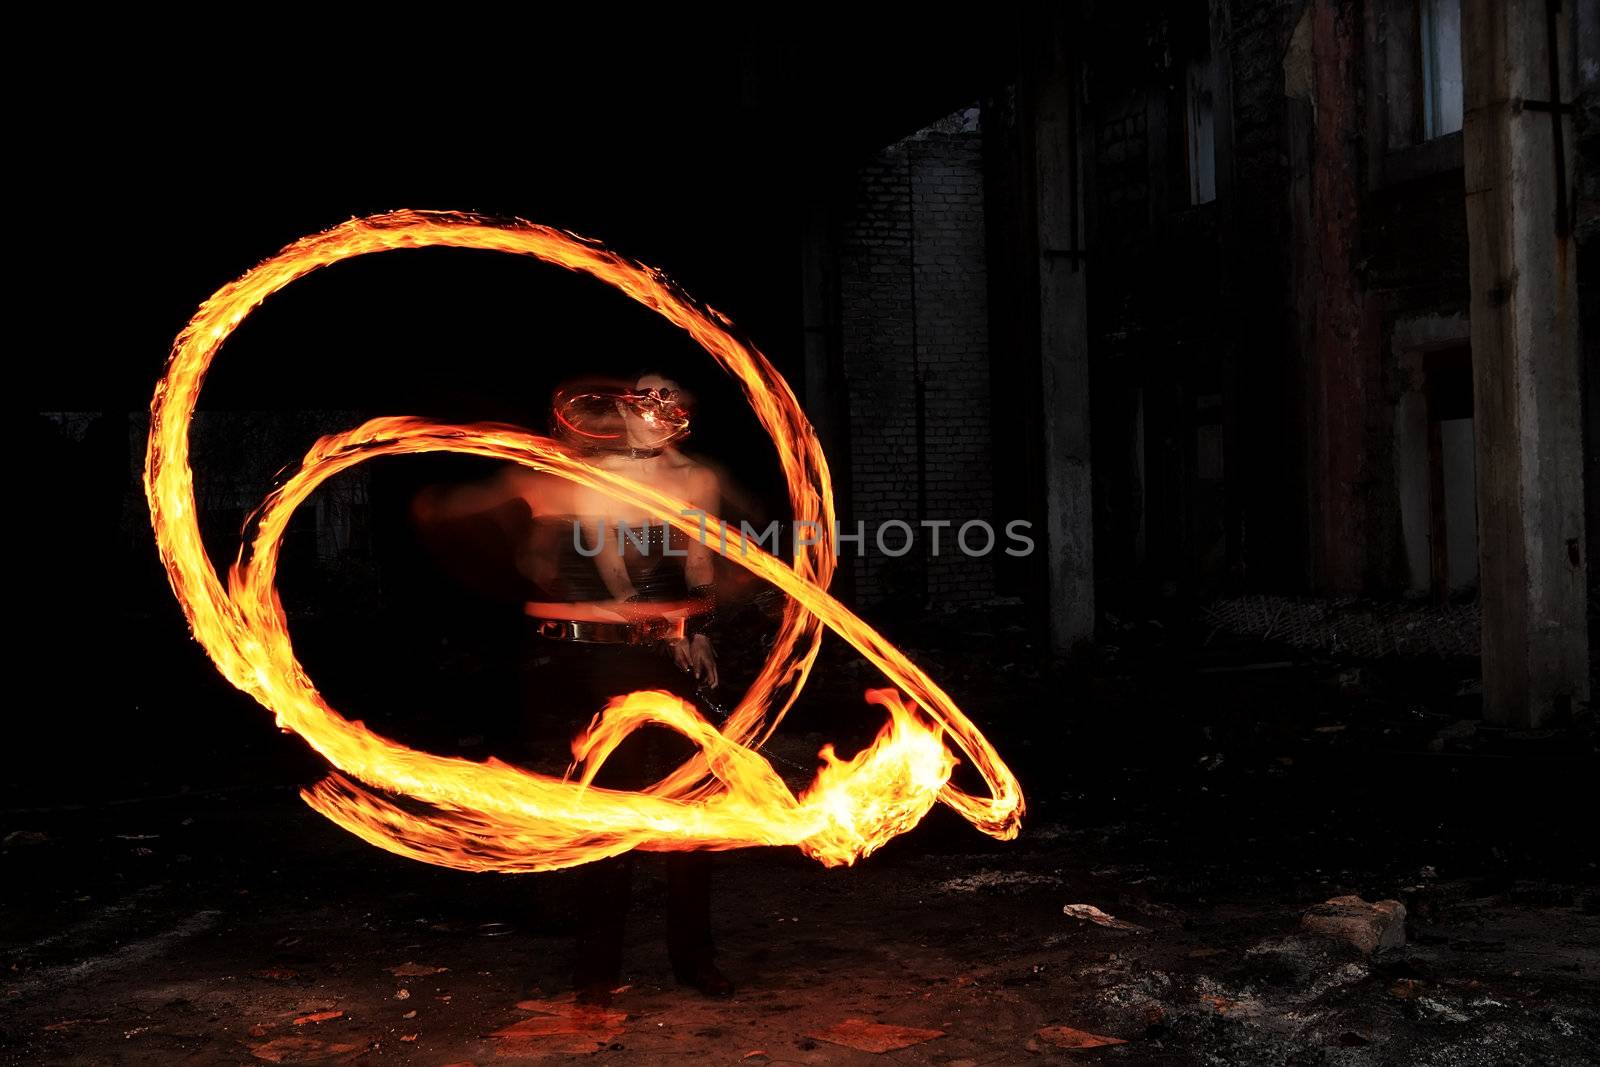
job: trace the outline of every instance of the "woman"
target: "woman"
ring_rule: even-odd
[[[720,681],[709,629],[715,614],[715,561],[710,546],[604,494],[517,467],[485,485],[424,497],[418,508],[425,517],[483,511],[516,496],[526,500],[534,516],[532,532],[519,551],[518,568],[540,593],[525,605],[527,635],[523,674],[532,740],[545,754],[567,752],[572,738],[610,698],[631,691],[663,689],[693,703]],[[651,372],[625,385],[559,389],[552,405],[552,433],[592,464],[662,491],[711,516],[718,513],[721,486],[716,474],[675,447],[688,433],[694,402],[677,382]],[[631,852],[584,865],[575,985],[583,1002],[604,1002],[621,982],[623,938],[636,860]],[[709,906],[709,853],[691,851],[666,853],[669,957],[678,981],[714,996],[728,996],[734,987],[715,965]],[[632,733],[606,760],[594,781],[601,787],[638,790],[662,778],[693,753],[689,742],[674,731],[649,724]]]

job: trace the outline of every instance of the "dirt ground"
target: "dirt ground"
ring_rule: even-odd
[[[1593,736],[1582,728],[1533,736],[1500,735],[1474,720],[1474,691],[1460,664],[1348,665],[1151,624],[1132,627],[1089,659],[1044,665],[1022,653],[1026,632],[1007,619],[903,627],[899,637],[984,727],[1023,780],[1031,811],[1018,841],[993,842],[945,810],[853,868],[826,870],[791,849],[719,854],[715,877],[716,935],[735,997],[715,1001],[673,984],[661,930],[659,865],[645,858],[631,918],[627,984],[608,1009],[576,1009],[568,994],[573,876],[462,875],[389,856],[344,833],[303,806],[294,787],[316,769],[251,755],[295,739],[252,735],[240,756],[250,769],[202,768],[109,795],[9,795],[4,817],[0,1058],[9,1063],[503,1063],[595,1057],[628,1064],[694,1056],[711,1063],[837,1063],[1468,1064],[1600,1062],[1600,899],[1592,840],[1573,829],[1593,820]],[[830,645],[776,752],[806,762],[823,741],[877,728],[858,695],[873,680],[846,650]],[[1370,953],[1302,927],[1307,908],[1344,893],[1406,904],[1405,945]],[[1112,925],[1076,916],[1064,907],[1095,906]],[[243,701],[210,714],[262,715]]]

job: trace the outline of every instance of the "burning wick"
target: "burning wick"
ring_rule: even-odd
[[[569,867],[633,849],[676,850],[792,844],[826,865],[850,864],[914,825],[940,800],[996,839],[1014,839],[1025,807],[1019,783],[983,736],[930,677],[826,592],[837,561],[827,541],[803,547],[790,566],[731,530],[717,550],[789,597],[770,655],[750,689],[720,725],[712,725],[687,703],[658,690],[615,697],[572,746],[584,770],[576,782],[530,772],[492,759],[482,763],[416,751],[341,717],[318,692],[294,654],[274,583],[280,543],[293,512],[324,480],[373,456],[448,451],[508,460],[570,480],[638,508],[692,536],[700,528],[687,503],[581,460],[552,440],[501,425],[453,425],[385,416],[317,441],[296,473],[258,507],[225,588],[201,544],[187,432],[204,376],[226,338],[261,301],[312,271],[354,256],[398,248],[448,246],[512,252],[592,274],[684,329],[738,381],[780,455],[796,519],[833,525],[834,511],[827,462],[791,389],[764,355],[735,338],[727,317],[692,300],[661,273],[570,233],[530,223],[448,212],[403,211],[356,219],[295,242],[211,296],[177,336],[152,402],[144,481],[159,555],[193,633],[229,682],[274,712],[278,725],[298,733],[337,770],[302,795],[312,807],[359,837],[399,855],[462,870],[528,872]],[[849,642],[897,687],[869,690],[865,697],[888,711],[889,721],[872,744],[847,761],[825,746],[815,781],[797,797],[757,750],[776,729],[814,663],[824,625]],[[625,735],[649,722],[677,729],[700,751],[662,780],[639,792],[608,790],[588,783]],[[991,792],[988,798],[966,794],[948,781],[957,759],[945,740],[970,761]]]

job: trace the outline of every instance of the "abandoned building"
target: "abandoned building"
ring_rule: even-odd
[[[991,499],[997,514],[1034,516],[1066,550],[1024,566],[983,568],[950,556],[922,571],[928,598],[963,600],[1044,589],[1059,642],[1091,636],[1095,602],[1162,587],[1213,596],[1227,589],[1384,597],[1479,598],[1491,716],[1528,725],[1567,715],[1587,690],[1585,558],[1594,544],[1594,433],[1582,430],[1586,376],[1578,342],[1580,238],[1593,219],[1593,181],[1578,186],[1571,101],[1546,102],[1557,86],[1576,99],[1574,41],[1593,47],[1593,26],[1542,11],[1434,0],[1354,5],[1210,2],[1154,13],[1108,6],[1046,38],[1059,43],[1019,79],[882,150],[842,196],[818,205],[808,237],[808,372],[824,405],[815,417],[850,459],[847,513],[914,512],[934,519]],[[891,596],[882,577],[861,565],[862,595]]]
[[[913,98],[845,123],[792,202],[767,208],[780,223],[771,301],[793,316],[761,339],[797,386],[834,462],[843,527],[891,519],[936,524],[974,516],[1030,522],[1048,548],[1025,558],[952,552],[848,553],[836,590],[857,603],[949,606],[1023,597],[1063,650],[1094,635],[1098,610],[1128,598],[1179,594],[1202,602],[1234,592],[1475,602],[1481,612],[1489,716],[1529,726],[1567,717],[1588,693],[1587,621],[1596,476],[1578,321],[1596,306],[1581,269],[1594,228],[1593,130],[1577,111],[1593,89],[1594,16],[1584,5],[1535,11],[1449,0],[1377,0],[1361,5],[1199,1],[1150,9],[1070,8],[981,34],[961,63],[928,78]],[[297,521],[335,569],[369,551],[360,485]],[[791,109],[788,61],[748,49],[727,103],[747,122]],[[231,535],[288,457],[244,448],[210,521]],[[965,94],[967,101],[863,153],[867,141]],[[128,422],[130,469],[138,469],[145,422]],[[139,527],[143,503],[129,492],[124,526]],[[59,417],[64,433],[83,432],[83,414]]]
[[[36,367],[38,454],[24,487],[45,515],[31,562],[43,584],[38,669],[99,717],[26,716],[11,759],[1,855],[48,874],[11,882],[0,1042],[35,1062],[92,1062],[112,1036],[166,1062],[365,1062],[381,1024],[384,1054],[435,1062],[611,1049],[824,1061],[839,1048],[1001,1063],[1064,1047],[1079,1019],[1157,1062],[1276,1062],[1336,1045],[1351,1063],[1426,1062],[1430,1049],[1524,1062],[1578,1062],[1598,1048],[1594,860],[1589,854],[1600,604],[1600,8],[1572,0],[1089,0],[989,8],[935,27],[668,25],[618,41],[585,20],[498,34],[473,79],[360,71],[347,86],[246,84],[224,65],[207,84],[111,58],[83,78],[114,83],[97,106],[33,128],[61,167],[41,319],[73,334]],[[141,481],[162,360],[200,302],[293,240],[397,207],[460,211],[551,224],[653,266],[727,317],[791,385],[831,467],[842,544],[830,592],[946,686],[1016,766],[1041,836],[997,845],[950,818],[837,875],[749,848],[722,857],[758,891],[718,918],[756,948],[740,964],[771,1004],[689,1013],[648,970],[627,1024],[505,1035],[503,1011],[546,1003],[515,968],[564,944],[559,906],[395,858],[325,827],[297,798],[328,766],[216,675],[173,602]],[[257,507],[318,438],[386,414],[545,428],[551,386],[573,371],[684,368],[707,413],[690,442],[728,474],[730,516],[782,518],[789,503],[766,436],[697,344],[588,278],[508,255],[408,249],[333,266],[272,296],[228,340],[191,423],[198,522],[223,582]],[[309,671],[332,705],[421,749],[496,759],[510,709],[503,604],[490,605],[528,508],[504,509],[479,539],[426,544],[411,510],[420,488],[480,471],[432,456],[381,459],[338,474],[295,514],[283,544],[281,594]],[[808,693],[766,754],[803,768],[881,680],[830,637]],[[1403,898],[1419,936],[1344,959],[1307,947],[1300,917],[1357,893]],[[100,259],[109,200],[94,178],[108,158],[127,171],[125,258]],[[721,652],[727,705],[766,652],[764,634]],[[827,1029],[843,1003],[924,1037]],[[943,901],[994,913],[955,939]],[[966,527],[977,520],[1001,540],[971,552]],[[819,914],[867,949],[838,947]],[[1036,550],[1003,551],[1016,527]]]

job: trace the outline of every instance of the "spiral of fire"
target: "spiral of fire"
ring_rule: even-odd
[[[940,800],[996,839],[1015,838],[1025,806],[1019,783],[981,733],[931,678],[826,592],[836,563],[829,537],[799,549],[792,563],[774,557],[733,529],[709,539],[724,556],[780,589],[789,599],[767,662],[720,730],[679,699],[657,691],[618,695],[573,745],[586,770],[578,780],[547,776],[492,759],[479,762],[418,752],[343,717],[325,702],[296,658],[274,583],[280,543],[294,510],[326,479],[373,456],[447,451],[508,460],[603,492],[697,537],[703,521],[681,500],[579,460],[551,440],[501,424],[449,425],[408,417],[384,417],[321,439],[253,515],[225,587],[202,546],[190,462],[188,428],[205,375],[228,335],[266,298],[316,269],[348,258],[391,249],[448,246],[521,254],[599,278],[688,332],[739,384],[778,452],[796,519],[832,530],[834,514],[828,467],[814,431],[786,382],[762,353],[736,336],[730,319],[690,298],[660,272],[571,233],[526,222],[451,212],[400,211],[356,219],[296,241],[208,298],[177,337],[153,397],[143,482],[160,557],[193,634],[228,681],[275,714],[278,725],[299,735],[336,769],[302,795],[313,808],[355,835],[399,855],[456,869],[528,872],[568,867],[626,851],[793,845],[827,865],[850,864],[914,825]],[[824,625],[850,643],[897,687],[867,691],[867,699],[889,711],[889,721],[872,744],[847,760],[824,748],[814,782],[797,796],[757,750],[791,706],[814,663]],[[636,792],[602,789],[588,781],[604,757],[631,731],[651,721],[680,731],[697,745],[699,754],[652,787]],[[947,737],[983,778],[990,796],[974,796],[950,784],[956,758]]]

